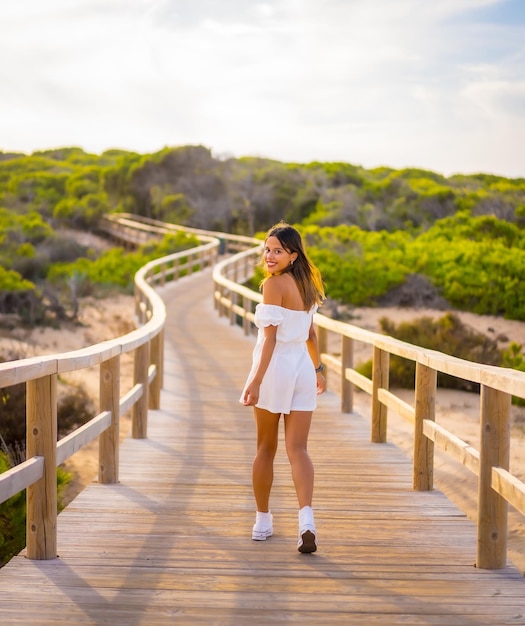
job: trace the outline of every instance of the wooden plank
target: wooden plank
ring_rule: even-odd
[[[441,448],[449,453],[454,458],[470,470],[478,477],[480,468],[480,463],[479,452],[474,448],[450,432],[440,425],[430,420],[424,420],[423,425],[423,433]]]
[[[348,380],[361,389],[370,395],[372,394],[372,380],[354,370],[355,369],[346,368],[345,372],[345,376],[347,380]]]
[[[415,411],[413,407],[398,397],[387,389],[379,388],[378,391],[378,397],[379,401],[399,414],[410,422],[414,422],[414,415]]]
[[[57,360],[55,355],[48,355],[50,356],[32,357],[16,361],[16,365],[9,361],[0,363],[0,387],[6,387],[37,378],[50,375],[57,373]]]
[[[492,469],[492,481],[491,485],[493,489],[503,496],[518,510],[525,516],[525,484],[520,481],[506,470],[497,467]]]
[[[35,456],[0,474],[0,503],[4,502],[11,497],[43,477],[44,459],[42,456]]]
[[[56,462],[57,466],[63,463],[76,452],[89,442],[95,439],[111,425],[111,413],[108,411],[103,411],[88,422],[60,440],[57,445],[56,456]]]

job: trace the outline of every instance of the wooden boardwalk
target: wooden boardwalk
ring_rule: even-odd
[[[328,392],[320,398],[312,430],[310,448],[316,469],[315,507],[320,549],[314,555],[301,555],[296,551],[297,507],[283,444],[278,453],[272,503],[275,536],[263,543],[250,540],[254,514],[250,475],[254,448],[254,427],[251,411],[237,402],[249,365],[254,341],[213,312],[209,271],[166,287],[163,294],[169,309],[162,409],[149,412],[148,439],[124,441],[119,485],[90,485],[58,517],[59,558],[53,561],[31,561],[19,555],[0,571],[0,625],[95,625],[150,626],[174,624],[255,626],[281,623],[366,626],[425,625],[462,626],[525,624],[525,579],[511,566],[499,571],[478,570],[473,566],[476,552],[475,526],[439,492],[422,493],[411,490],[411,461],[392,444],[369,444],[369,419],[356,414],[341,415],[338,398]]]

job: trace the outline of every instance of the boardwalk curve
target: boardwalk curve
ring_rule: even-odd
[[[256,625],[285,623],[366,625],[439,624],[444,626],[525,624],[525,579],[511,566],[501,570],[477,570],[473,565],[476,543],[476,527],[439,492],[413,492],[410,460],[391,444],[370,444],[369,419],[358,414],[341,415],[338,397],[328,393],[320,398],[312,429],[310,450],[316,467],[315,505],[320,545],[316,555],[301,555],[295,550],[297,505],[282,444],[278,453],[272,503],[276,534],[268,542],[251,542],[250,533],[255,513],[249,475],[254,449],[254,428],[250,410],[236,402],[250,362],[253,340],[214,313],[211,295],[211,273],[206,271],[165,287],[160,292],[166,303],[164,384],[160,410],[149,411],[147,439],[126,439],[121,449],[120,484],[113,485],[90,484],[59,516],[59,559],[35,562],[18,555],[0,573],[0,621],[1,625],[114,624],[125,626],[177,624]]]

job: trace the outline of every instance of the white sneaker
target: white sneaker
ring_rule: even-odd
[[[314,518],[313,509],[309,506],[304,506],[299,512],[299,535],[298,544],[297,544],[299,552],[304,553],[311,553],[317,551],[317,542]]]
[[[253,527],[252,532],[252,539],[256,541],[263,541],[272,536],[273,534],[273,517],[270,512],[266,513],[262,513],[257,511],[256,514],[256,521]]]
[[[298,551],[302,553],[314,553],[317,549],[317,541],[315,529],[302,529],[299,534],[298,545]]]

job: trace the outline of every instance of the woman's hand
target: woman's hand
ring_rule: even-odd
[[[260,385],[252,381],[246,388],[245,393],[243,399],[243,404],[246,406],[255,406],[259,399]]]
[[[326,389],[326,380],[322,373],[318,372],[317,374],[316,372],[317,386],[317,394],[319,395],[323,393]]]

